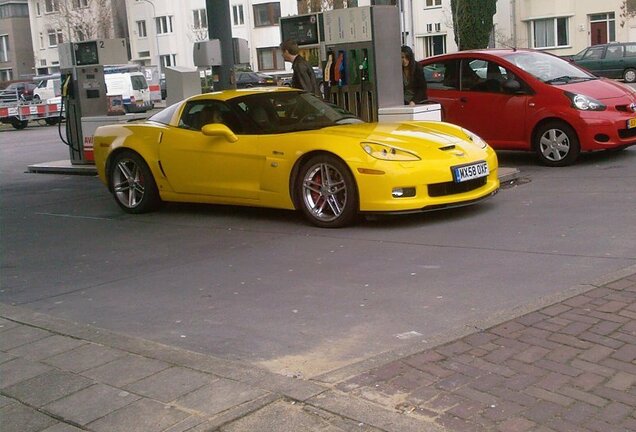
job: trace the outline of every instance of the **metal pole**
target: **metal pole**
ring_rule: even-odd
[[[208,33],[209,39],[219,39],[221,46],[222,66],[214,67],[213,70],[217,71],[219,79],[215,84],[215,90],[221,90],[233,88],[231,78],[235,62],[231,26],[231,16],[229,4],[229,0],[206,0],[206,11],[208,19]]]
[[[156,11],[154,3],[149,0],[142,0],[144,1],[152,6],[154,23],[154,28],[156,43],[156,47],[158,60],[157,64],[159,73],[159,78],[161,78],[161,69],[162,71],[161,58],[159,48],[159,40],[156,19],[157,18]]]

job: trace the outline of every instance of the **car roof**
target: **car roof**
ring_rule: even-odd
[[[440,55],[428,57],[420,61],[420,63],[429,63],[433,60],[456,58],[463,58],[478,55],[486,58],[490,56],[495,57],[504,58],[511,54],[518,53],[530,53],[542,55],[554,56],[554,54],[548,52],[537,50],[523,48],[523,49],[502,48],[500,49],[482,49],[458,51],[459,52],[440,54]]]

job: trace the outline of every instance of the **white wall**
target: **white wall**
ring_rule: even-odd
[[[176,66],[182,66],[193,67],[193,44],[201,34],[207,37],[205,31],[197,31],[193,29],[193,11],[199,9],[205,9],[205,0],[181,0],[177,2],[168,0],[126,0],[132,59],[136,62],[155,65],[159,64],[159,55],[176,55]],[[156,17],[173,16],[173,32],[164,34],[157,34],[155,22]],[[137,24],[141,20],[146,20],[147,37],[140,37]],[[150,57],[140,57],[139,52],[150,51]]]
[[[591,41],[590,28],[590,14],[605,14],[613,12],[615,17],[616,41],[628,41],[633,40],[634,35],[630,33],[630,28],[634,27],[635,22],[624,21],[620,16],[620,7],[623,2],[622,0],[561,0],[557,1],[551,0],[516,0],[517,31],[518,45],[525,47],[532,47],[530,29],[532,20],[546,18],[569,17],[568,34],[570,43],[566,46],[545,50],[558,55],[564,55],[575,54],[590,45]]]

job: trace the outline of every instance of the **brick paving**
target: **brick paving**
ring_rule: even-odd
[[[627,277],[464,338],[381,366],[340,383],[337,388],[349,395],[358,397],[408,415],[425,419],[450,431],[554,432],[603,432],[636,431],[636,274]]]
[[[313,432],[480,432],[617,432],[636,431],[636,266],[632,266],[585,292],[479,332],[392,362],[342,380],[340,371],[322,382],[292,379],[236,363],[82,325],[0,303],[0,431],[5,432],[251,432],[255,430]]]

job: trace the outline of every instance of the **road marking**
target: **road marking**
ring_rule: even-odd
[[[395,335],[395,337],[402,340],[418,337],[422,336],[422,334],[418,332],[414,331],[411,331],[407,332]]]
[[[41,213],[37,212],[36,215],[40,215],[58,217],[69,218],[82,219],[103,220],[114,220],[113,218],[101,217],[81,216],[65,214],[43,213]]]

